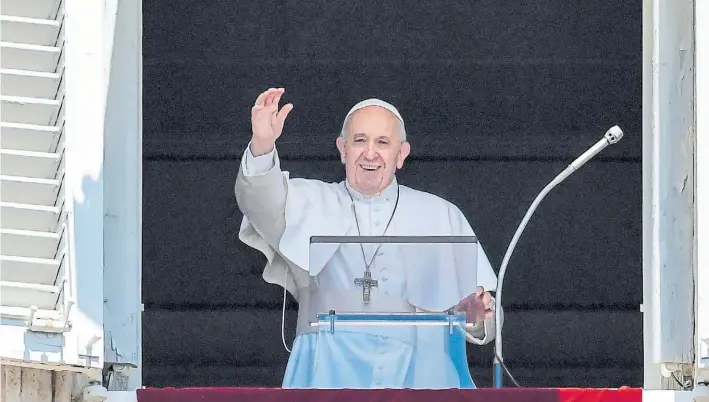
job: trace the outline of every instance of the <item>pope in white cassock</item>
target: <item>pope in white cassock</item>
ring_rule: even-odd
[[[443,331],[411,326],[364,327],[332,333],[309,326],[317,313],[326,313],[330,310],[356,312],[429,312],[464,311],[469,323],[467,340],[477,344],[486,344],[493,340],[495,332],[494,312],[495,302],[487,290],[495,291],[496,277],[482,248],[477,250],[477,269],[470,269],[476,262],[455,260],[446,264],[429,264],[412,275],[408,265],[418,259],[404,258],[396,245],[348,244],[323,249],[310,255],[310,237],[318,236],[475,236],[469,222],[455,205],[437,196],[400,185],[394,176],[410,152],[403,119],[395,107],[377,99],[366,100],[354,106],[347,115],[336,143],[346,174],[346,180],[339,183],[327,183],[316,180],[293,178],[281,170],[275,143],[293,106],[288,104],[279,109],[279,101],[285,90],[272,88],[258,96],[251,113],[252,138],[244,153],[235,186],[236,200],[244,216],[239,235],[243,242],[264,254],[268,260],[262,276],[269,283],[278,284],[291,293],[299,304],[296,336],[283,381],[283,388],[459,388],[470,382],[469,372],[452,361],[443,344]],[[363,300],[362,276],[366,271],[376,283],[367,301]],[[407,254],[416,249],[408,246]]]

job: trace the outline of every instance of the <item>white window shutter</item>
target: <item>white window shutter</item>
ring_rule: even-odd
[[[101,367],[103,353],[102,314],[91,313],[102,308],[102,223],[88,224],[95,214],[75,211],[77,186],[70,179],[79,175],[79,159],[88,157],[91,151],[80,146],[88,130],[80,129],[85,122],[77,121],[77,110],[94,93],[87,93],[82,87],[100,86],[100,82],[80,82],[86,71],[79,71],[75,66],[85,69],[80,56],[90,38],[73,39],[74,49],[68,47],[68,20],[73,24],[83,20],[81,15],[67,13],[69,0],[3,0],[0,18],[1,57],[0,62],[1,127],[0,146],[0,320],[0,356],[6,362],[41,365],[45,364],[62,365],[78,370]],[[77,238],[73,228],[81,224],[83,238],[95,236],[95,244]],[[89,264],[96,275],[79,274],[77,258],[84,267]],[[102,210],[102,194],[98,194],[98,208]],[[94,130],[91,135],[102,136],[102,130]],[[100,250],[90,250],[97,244]]]

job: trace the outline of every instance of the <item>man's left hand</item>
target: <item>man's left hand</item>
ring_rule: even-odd
[[[485,291],[482,287],[478,287],[476,292],[465,298],[459,302],[455,309],[460,312],[465,312],[467,321],[473,323],[479,322],[491,318],[495,316],[494,307],[495,309],[494,302],[490,293]]]

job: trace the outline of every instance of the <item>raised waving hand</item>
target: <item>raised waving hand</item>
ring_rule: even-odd
[[[293,108],[292,104],[286,104],[279,111],[279,102],[286,89],[281,88],[270,88],[258,96],[251,112],[252,130],[251,151],[254,156],[262,155],[271,151],[275,147],[275,142],[280,136],[283,130],[285,119]]]

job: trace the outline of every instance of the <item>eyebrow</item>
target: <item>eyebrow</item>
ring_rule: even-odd
[[[363,136],[367,136],[367,134],[365,133],[354,133],[353,132],[352,137]],[[375,137],[378,139],[390,139],[390,137],[382,135]]]

